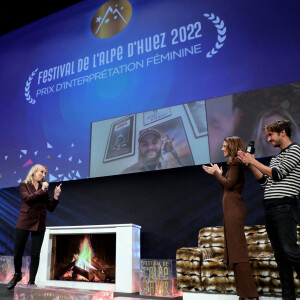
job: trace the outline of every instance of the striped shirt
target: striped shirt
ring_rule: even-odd
[[[297,143],[293,143],[284,149],[276,156],[272,158],[270,164],[270,168],[272,168],[272,178],[265,175],[258,181],[264,189],[264,201],[275,199],[279,200],[283,198],[298,198],[300,190],[300,147]]]

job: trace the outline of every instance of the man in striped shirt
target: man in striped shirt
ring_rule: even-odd
[[[274,121],[264,127],[268,141],[275,147],[279,147],[281,151],[279,154],[271,159],[270,166],[266,166],[256,160],[253,154],[238,151],[240,160],[249,165],[254,175],[265,190],[264,193],[264,207],[265,223],[269,238],[271,242],[275,257],[278,267],[282,289],[282,295],[283,299],[296,299],[294,283],[293,270],[295,270],[300,279],[300,249],[297,243],[297,228],[298,216],[297,201],[300,189],[300,146],[290,141],[291,133],[291,123],[288,119],[287,120]]]

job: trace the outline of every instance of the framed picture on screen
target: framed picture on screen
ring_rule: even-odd
[[[169,116],[171,116],[171,111],[169,107],[165,108],[148,111],[143,113],[143,117],[144,125],[145,126],[152,123],[160,120]]]
[[[184,106],[195,136],[197,138],[208,134],[207,127],[206,115],[205,106],[205,101],[198,101],[190,103],[184,104]]]
[[[112,160],[123,158],[134,154],[135,136],[135,115],[131,115],[126,117],[111,124],[109,135],[107,140],[107,144],[104,157],[103,162],[108,162]]]

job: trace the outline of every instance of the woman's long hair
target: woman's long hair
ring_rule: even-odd
[[[240,137],[236,136],[231,136],[227,137],[223,140],[227,143],[227,147],[229,158],[227,163],[230,164],[228,165],[233,164],[239,162],[238,157],[238,151],[240,150],[245,152],[246,151],[246,147],[244,143]]]
[[[26,176],[25,183],[29,184],[27,183],[33,184],[33,182],[34,174],[41,168],[45,168],[46,170],[46,174],[48,170],[47,167],[44,166],[40,164],[37,164],[33,166],[32,167],[28,173],[27,178]]]

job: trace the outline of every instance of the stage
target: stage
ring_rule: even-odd
[[[119,293],[115,292],[113,298],[115,300],[127,300],[150,299],[173,300],[182,300],[186,298],[187,297],[174,297],[176,298],[166,297],[144,296],[137,293]],[[237,300],[239,296],[235,295],[227,295],[215,294],[197,293],[193,293],[193,300],[204,300],[208,299],[215,300]],[[3,300],[13,300],[14,298],[14,290],[10,291],[6,289],[6,284],[0,284],[0,299]],[[281,297],[260,297],[260,300],[277,300],[281,299]]]

